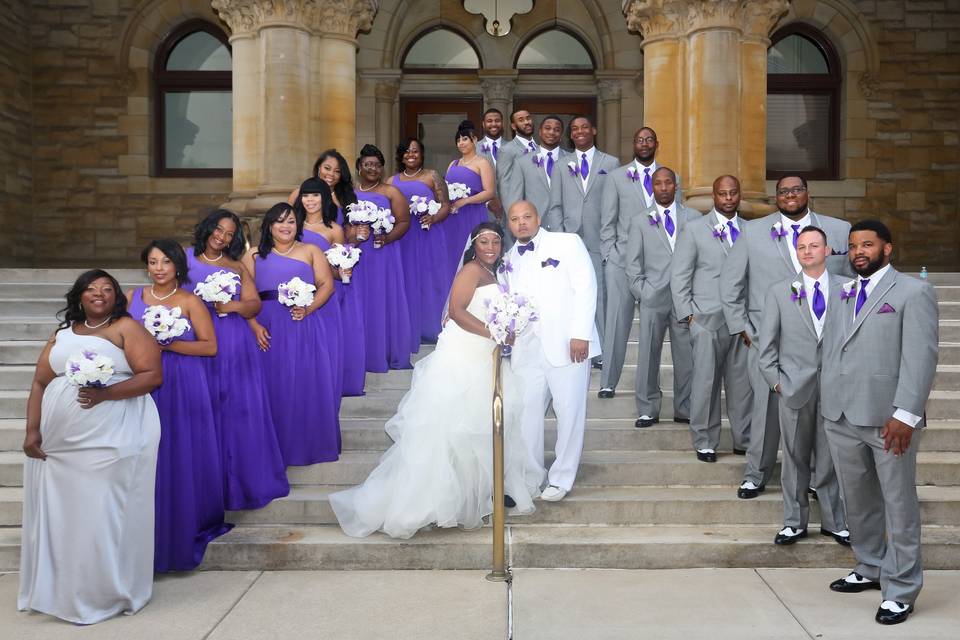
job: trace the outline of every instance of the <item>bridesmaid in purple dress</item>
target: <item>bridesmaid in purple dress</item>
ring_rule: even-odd
[[[128,310],[134,319],[142,323],[146,308],[156,305],[179,310],[191,327],[167,345],[162,345],[163,384],[151,393],[158,410],[161,426],[155,493],[155,536],[154,567],[157,572],[193,570],[201,563],[208,543],[233,527],[224,522],[223,480],[214,413],[208,389],[205,360],[217,354],[217,340],[210,315],[205,305],[199,298],[180,287],[187,277],[187,259],[182,247],[173,239],[153,240],[141,253],[152,285],[128,291]]]
[[[212,318],[218,346],[217,356],[204,359],[220,444],[225,506],[229,510],[259,509],[276,498],[288,495],[289,487],[266,392],[262,358],[247,321],[260,311],[261,304],[253,278],[238,260],[244,250],[244,240],[239,220],[232,212],[221,209],[211,213],[195,227],[193,249],[187,253],[189,288],[194,288],[214,273],[224,271],[239,275],[241,283],[238,290],[229,302],[206,302]]]
[[[472,121],[464,120],[459,125],[455,138],[457,147],[462,157],[453,161],[448,167],[445,178],[447,185],[462,184],[470,188],[470,196],[455,200],[451,189],[450,221],[444,226],[447,238],[451,280],[458,269],[471,232],[476,225],[489,220],[485,204],[495,197],[495,171],[489,160],[477,154],[477,132]]]
[[[412,329],[419,339],[428,343],[436,343],[441,327],[441,317],[451,286],[451,273],[447,267],[449,253],[444,230],[450,209],[445,182],[434,170],[423,168],[424,147],[417,138],[408,138],[398,145],[396,161],[403,170],[389,179],[389,183],[400,190],[409,203],[414,195],[439,204],[440,208],[433,214],[426,213],[416,216],[411,206],[411,227],[400,242],[402,262]]]
[[[409,226],[408,204],[399,190],[382,182],[384,156],[374,145],[364,145],[356,164],[359,172],[359,180],[355,194],[357,199],[374,202],[379,208],[390,208],[395,219],[393,231],[381,238],[375,239],[369,225],[346,225],[348,239],[361,247],[363,254],[354,271],[359,280],[350,284],[362,293],[364,309],[364,323],[366,342],[366,371],[371,372],[385,372],[391,369],[411,369],[410,354],[419,349],[419,335],[415,346],[409,318],[408,302],[405,294],[399,243]],[[375,247],[375,241],[380,241],[383,246]]]
[[[266,384],[281,451],[285,464],[297,466],[337,460],[340,452],[340,437],[334,369],[329,355],[331,339],[317,310],[328,301],[334,290],[332,274],[323,253],[314,245],[301,242],[302,226],[290,204],[279,203],[266,212],[263,219],[259,246],[248,251],[243,258],[243,265],[253,274],[262,304],[260,314],[249,322],[264,357]],[[279,301],[278,286],[295,278],[316,286],[312,303],[307,306],[286,306]]]
[[[309,178],[300,186],[296,202],[294,206],[298,219],[303,226],[302,241],[316,246],[324,253],[335,243],[343,244],[345,240],[342,227],[336,222],[338,211],[332,200],[331,192],[327,184],[318,178]],[[329,345],[331,363],[334,367],[335,385],[338,412],[342,395],[344,372],[344,354],[341,295],[344,286],[337,278],[338,274],[336,269],[331,269],[334,276],[334,292],[330,299],[317,312],[323,320],[330,340]]]

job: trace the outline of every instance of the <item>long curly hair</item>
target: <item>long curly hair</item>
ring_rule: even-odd
[[[126,309],[128,301],[118,281],[109,273],[101,269],[93,269],[85,272],[80,275],[65,296],[66,302],[66,307],[60,310],[56,315],[60,320],[59,329],[69,328],[75,323],[84,322],[87,317],[81,302],[81,297],[91,283],[102,278],[108,279],[113,287],[115,294],[115,303],[110,315],[111,320],[116,320],[123,317],[130,317]]]
[[[227,209],[217,209],[206,216],[194,227],[194,236],[193,251],[195,256],[199,257],[206,249],[207,241],[222,219],[229,218],[235,225],[236,230],[232,240],[225,252],[231,259],[236,260],[243,254],[246,244],[242,225],[237,215]]]
[[[349,205],[358,202],[354,189],[350,167],[344,156],[335,149],[329,149],[322,152],[315,162],[312,175],[319,177],[319,170],[322,163],[329,158],[333,158],[337,161],[340,171],[340,181],[333,187],[333,191],[344,213]]]

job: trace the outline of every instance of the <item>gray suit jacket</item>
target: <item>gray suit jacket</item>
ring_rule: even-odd
[[[791,284],[795,281],[803,281],[802,275],[775,283],[767,292],[759,332],[758,346],[760,371],[770,388],[780,385],[780,394],[787,406],[794,409],[801,409],[817,391],[821,367],[822,338],[818,338],[810,312],[813,291],[807,291],[807,297],[794,301],[791,297]],[[829,286],[822,336],[838,331],[844,307],[838,295],[846,279],[829,273]]]
[[[639,303],[651,309],[660,311],[672,309],[673,303],[670,284],[671,266],[674,254],[662,222],[650,225],[650,214],[658,211],[656,207],[645,208],[637,215],[632,216],[629,228],[624,256],[626,275],[631,292]],[[689,225],[702,217],[701,212],[679,205],[674,213],[676,240],[677,244],[684,235]]]
[[[720,282],[720,295],[726,322],[732,335],[745,330],[755,339],[760,322],[760,316],[766,293],[775,282],[789,278],[794,279],[798,272],[794,267],[789,250],[785,243],[792,242],[791,233],[776,240],[771,235],[772,226],[781,219],[781,214],[777,212],[741,225],[741,233],[724,265]],[[827,259],[827,267],[830,272],[842,275],[852,274],[845,254],[848,245],[850,225],[847,221],[817,214],[811,211],[811,223],[826,232],[828,244],[835,253]]]
[[[616,169],[618,162],[616,158],[597,149],[590,167],[586,191],[579,176],[571,175],[567,163],[576,161],[576,155],[572,153],[566,157],[564,163],[555,168],[551,184],[551,197],[547,215],[543,221],[548,230],[575,233],[581,236],[589,252],[599,254],[601,250],[600,236],[602,197],[606,181],[610,173]]]
[[[713,235],[716,216],[711,212],[687,225],[684,233],[677,239],[671,272],[671,290],[677,318],[681,319],[694,315],[694,321],[712,332],[726,326],[719,291],[719,284],[722,267],[732,248],[725,239],[721,241]],[[740,219],[741,228],[744,221]]]
[[[840,320],[837,330],[825,336],[821,392],[821,413],[827,419],[838,422],[843,414],[853,424],[866,427],[882,427],[898,407],[921,417],[931,390],[938,360],[939,326],[937,299],[933,285],[898,272],[891,267],[875,286],[858,314],[854,318],[855,296],[840,302]]]
[[[538,156],[531,152],[524,153],[520,151],[511,152],[509,159],[498,164],[497,171],[501,201],[506,212],[516,201],[525,200],[532,202],[541,216],[546,213],[550,205],[551,185],[547,178],[546,167],[536,163]],[[569,154],[558,146],[554,151],[554,165],[553,176],[557,176],[569,159]],[[511,143],[512,148],[518,146]]]

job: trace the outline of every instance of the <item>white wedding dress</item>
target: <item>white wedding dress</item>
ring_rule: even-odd
[[[492,512],[492,365],[493,341],[466,331],[450,319],[443,328],[434,352],[416,364],[410,389],[400,402],[397,414],[386,423],[387,434],[395,441],[363,484],[331,495],[330,503],[345,534],[360,538],[379,530],[395,538],[409,538],[425,526],[476,528],[483,526],[483,518]],[[505,432],[505,492],[517,502],[513,513],[527,514],[534,511],[533,497],[538,494],[539,470],[524,468],[527,459],[521,433],[522,397],[519,380],[512,374],[508,359],[502,365]],[[496,284],[478,287],[466,310],[482,320],[485,299],[496,291]]]

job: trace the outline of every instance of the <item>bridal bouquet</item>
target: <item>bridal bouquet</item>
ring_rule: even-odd
[[[506,286],[500,286],[496,295],[484,301],[486,313],[486,326],[495,342],[500,345],[505,345],[510,337],[519,335],[527,328],[530,323],[538,320],[536,307],[529,298],[521,294],[511,292]],[[509,355],[509,348],[504,348],[504,355]]]
[[[434,215],[441,209],[441,204],[424,196],[414,195],[410,199],[410,211],[412,215],[419,217],[425,215]],[[427,230],[430,228],[430,223],[421,221],[421,228]]]
[[[345,284],[349,284],[351,272],[352,268],[356,265],[359,260],[362,250],[349,243],[347,244],[334,244],[324,253],[330,265],[341,270],[341,281]]]
[[[356,225],[368,225],[373,223],[380,218],[380,209],[374,202],[362,200],[347,206],[347,218],[350,223]],[[357,239],[362,242],[367,239],[366,230],[358,230]]]
[[[290,307],[307,307],[312,304],[314,298],[315,286],[304,281],[297,276],[288,281],[278,285],[278,300],[280,303]]]
[[[471,193],[471,188],[463,183],[452,183],[448,182],[447,184],[450,201],[454,201],[468,197]]]
[[[159,344],[167,345],[191,328],[189,321],[181,316],[181,307],[168,308],[161,305],[154,305],[146,308],[142,317],[143,325]]]
[[[383,246],[383,236],[391,232],[394,227],[395,219],[390,209],[378,209],[377,219],[370,224],[374,234],[374,248],[379,248]]]
[[[114,361],[109,357],[100,355],[94,351],[85,349],[80,352],[69,357],[66,362],[65,377],[70,383],[80,387],[88,387],[103,388],[114,373]]]
[[[193,293],[209,304],[230,302],[239,289],[241,282],[240,274],[225,270],[219,270],[207,276],[203,282],[197,283]],[[218,313],[218,317],[227,317],[227,313]]]

